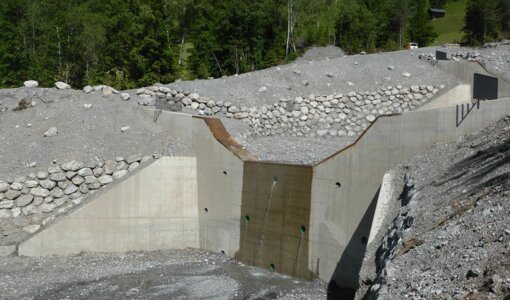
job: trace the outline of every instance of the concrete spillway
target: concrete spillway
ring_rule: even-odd
[[[99,195],[94,200],[19,245],[19,255],[41,255],[78,253],[82,251],[100,252],[195,247],[223,253],[252,265],[301,278],[332,280],[339,286],[356,287],[357,277],[371,225],[379,187],[385,171],[397,163],[425,149],[435,143],[449,140],[490,124],[510,112],[510,100],[486,101],[458,127],[455,121],[456,107],[418,111],[379,118],[355,143],[316,165],[304,166],[257,161],[236,144],[217,120],[175,113],[163,112],[158,122],[187,140],[196,152],[196,157],[164,157]]]
[[[383,175],[389,168],[438,142],[444,142],[486,126],[510,113],[510,99],[483,102],[479,109],[474,111],[459,125],[456,121],[456,107],[452,106],[379,117],[355,143],[315,165],[294,165],[259,161],[234,141],[218,119],[167,112],[163,112],[157,122],[188,143],[195,151],[195,157],[164,157],[100,194],[87,204],[23,242],[19,247],[18,254],[31,256],[105,251],[109,252],[194,247],[224,253],[248,264],[305,279],[320,278],[335,285],[355,288],[358,283],[358,274],[370,230],[377,197]]]

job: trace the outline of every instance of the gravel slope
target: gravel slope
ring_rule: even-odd
[[[347,93],[351,91],[374,91],[386,86],[435,85],[445,84],[449,88],[459,83],[459,79],[436,68],[425,62],[418,59],[419,53],[426,52],[427,48],[416,51],[408,50],[367,55],[357,55],[341,57],[328,60],[304,62],[300,61],[290,64],[219,79],[176,82],[165,86],[174,89],[181,89],[199,93],[217,101],[221,100],[231,102],[235,105],[248,107],[276,102],[281,98],[294,98],[298,96],[319,95],[327,95],[335,93]],[[267,92],[259,92],[260,87],[267,87]],[[410,77],[401,76],[405,72],[409,73]],[[390,70],[388,66],[393,66],[394,70]],[[302,83],[307,81],[307,85]]]
[[[45,169],[55,161],[74,160],[87,162],[97,157],[103,159],[113,159],[118,156],[126,157],[138,153],[145,155],[192,155],[191,149],[186,148],[184,144],[152,121],[134,101],[122,101],[117,94],[104,98],[97,94],[85,94],[81,91],[69,90],[19,88],[0,90],[0,100],[8,110],[0,113],[0,180],[19,175],[26,175],[34,170]],[[36,105],[16,112],[19,101],[25,98]],[[54,137],[43,137],[44,133],[51,127],[58,128],[58,135]],[[131,127],[128,131],[121,133],[121,127]],[[84,104],[92,104],[90,109],[85,108]],[[26,167],[31,163],[36,163],[35,167]]]
[[[367,295],[371,299],[509,299],[510,295],[510,115],[505,119],[477,132],[465,136],[451,143],[439,144],[394,169],[395,174],[406,175],[414,181],[414,190],[410,194],[405,192],[394,198],[395,204],[405,201],[404,194],[409,194],[411,200],[399,210],[400,204],[386,217],[388,227],[383,228],[374,242],[375,246],[368,249],[364,267],[361,273],[362,291],[373,282],[372,289]],[[402,183],[396,183],[397,195],[402,191]]]

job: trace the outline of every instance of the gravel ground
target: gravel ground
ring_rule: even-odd
[[[22,257],[0,257],[0,299],[179,299],[326,299],[326,284],[320,281],[305,282],[260,269],[247,266],[223,255],[194,249],[147,252],[131,252],[123,254],[86,254],[72,256],[36,258]]]
[[[427,51],[429,49],[435,54],[435,50],[445,51],[450,54],[478,53],[477,61],[478,61],[490,72],[494,74],[498,75],[502,77],[508,81],[510,81],[510,44],[491,44],[495,47],[477,48],[472,48],[468,47],[456,48],[446,50],[446,49],[442,47],[430,48],[423,48]]]
[[[343,148],[354,142],[357,137],[338,137],[334,138],[330,137],[301,137],[279,136],[255,137],[249,135],[250,129],[247,123],[242,121],[226,118],[221,118],[225,127],[238,143],[258,158],[281,163],[300,164],[310,165],[328,157]]]
[[[426,62],[418,60],[418,53],[426,52],[426,48],[416,51],[409,50],[367,55],[357,55],[334,58],[329,60],[311,61],[307,63],[300,61],[290,64],[258,71],[218,79],[175,82],[166,86],[173,89],[181,89],[199,93],[217,101],[221,100],[231,102],[237,106],[259,106],[263,104],[272,104],[282,98],[292,99],[298,96],[319,95],[329,95],[335,93],[347,93],[351,91],[373,91],[389,86],[432,85],[437,86],[445,83],[447,88],[454,86],[459,83],[459,79],[438,69]],[[267,92],[259,92],[260,87],[267,87]],[[405,72],[410,73],[409,77],[401,76]],[[389,66],[393,66],[395,68],[390,71]],[[303,82],[307,82],[306,86]]]
[[[104,98],[97,94],[85,94],[81,91],[69,90],[19,88],[0,90],[0,109],[7,108],[5,112],[0,112],[0,179],[6,179],[12,176],[25,175],[35,170],[44,169],[51,165],[53,161],[74,160],[87,162],[96,157],[103,159],[113,159],[118,156],[126,157],[138,153],[145,155],[193,155],[191,149],[185,147],[184,143],[171,135],[151,120],[134,101],[122,101],[117,94]],[[17,111],[13,110],[23,98],[35,102],[35,106]],[[44,137],[43,134],[51,127],[58,128],[58,135],[54,137]],[[121,128],[127,126],[131,128],[127,131],[121,133]],[[85,109],[84,104],[92,104],[91,108]],[[32,163],[37,163],[32,167],[27,167]]]
[[[410,202],[402,207],[398,205],[386,218],[389,228],[384,226],[375,241],[376,247],[369,248],[361,275],[362,291],[372,284],[371,299],[510,299],[510,114],[507,118],[477,132],[465,136],[451,143],[439,144],[394,169],[394,174],[408,174],[414,183],[414,190]],[[396,196],[394,201],[398,204],[406,198]],[[396,191],[402,191],[402,183],[396,183]],[[383,252],[390,254],[383,264]],[[378,269],[377,277],[373,269]]]

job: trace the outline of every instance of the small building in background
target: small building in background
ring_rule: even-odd
[[[445,11],[444,9],[434,8],[429,8],[428,12],[430,17],[433,19],[437,18],[441,18],[445,16]]]

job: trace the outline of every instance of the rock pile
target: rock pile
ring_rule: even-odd
[[[3,239],[10,243],[15,243],[28,234],[33,233],[73,207],[80,204],[84,197],[121,178],[138,168],[142,164],[152,159],[151,155],[143,157],[140,153],[126,158],[118,157],[114,160],[98,160],[94,163],[85,164],[74,160],[50,167],[42,171],[0,182],[0,246]]]
[[[374,92],[350,92],[346,94],[336,94],[324,96],[309,95],[308,97],[297,97],[293,99],[282,99],[275,104],[249,108],[245,107],[238,107],[229,102],[215,101],[211,99],[189,91],[175,90],[160,86],[153,86],[137,90],[138,104],[150,106],[156,104],[156,99],[166,99],[170,105],[181,103],[183,107],[193,110],[205,115],[221,115],[225,117],[238,119],[247,121],[253,129],[253,135],[266,136],[286,134],[292,136],[355,136],[362,132],[380,115],[405,112],[416,109],[434,97],[445,86],[398,86],[390,86]]]

